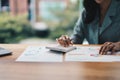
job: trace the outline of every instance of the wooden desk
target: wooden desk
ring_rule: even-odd
[[[18,44],[0,44],[0,47],[3,47],[8,49],[12,51],[13,53],[13,55],[12,56],[0,57],[0,80],[120,80],[120,63],[102,63],[102,62],[97,63],[75,62],[71,62],[53,63],[30,63],[22,62],[24,63],[19,62],[15,62],[16,58],[23,52],[28,45]]]

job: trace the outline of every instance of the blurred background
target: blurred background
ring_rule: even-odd
[[[29,43],[33,44],[34,43],[38,44],[39,43],[45,43],[43,44],[50,43],[55,43],[56,38],[60,37],[62,34],[67,35],[71,35],[76,22],[83,8],[82,5],[82,1],[84,0],[0,0],[0,43],[17,43],[22,44]]]

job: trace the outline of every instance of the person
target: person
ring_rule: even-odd
[[[86,38],[86,39],[89,43],[90,44],[103,44],[101,48],[100,49],[99,54],[103,54],[101,55],[107,54],[108,51],[112,51],[110,52],[113,53],[120,50],[120,0],[85,0],[83,1],[84,9],[80,17],[77,22],[72,35],[70,39],[67,35],[62,35],[60,38],[56,39],[59,44],[65,47],[69,46],[73,44],[82,44],[84,39]]]

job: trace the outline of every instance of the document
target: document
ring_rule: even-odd
[[[54,52],[50,51],[50,50],[45,48],[45,46],[31,46],[27,48],[21,55],[21,57],[20,55],[16,61],[23,62],[62,62],[63,60],[63,54],[62,53]]]
[[[110,55],[109,56],[110,52],[108,52],[108,55],[99,55],[99,51],[100,47],[96,46],[78,46],[77,49],[70,52],[66,53],[65,57],[65,61],[72,61],[87,62],[115,62],[120,61],[120,56],[116,55]],[[116,52],[118,53],[114,53],[116,54],[120,54],[120,52]]]

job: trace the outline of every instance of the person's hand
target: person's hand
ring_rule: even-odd
[[[59,38],[55,40],[62,46],[67,47],[71,45],[73,45],[73,44],[70,38],[66,35],[63,35]]]
[[[108,51],[111,51],[111,55],[112,54],[115,52],[120,50],[120,42],[114,42],[116,43],[111,42],[108,42],[104,43],[100,49],[99,54],[104,55],[106,55]]]

